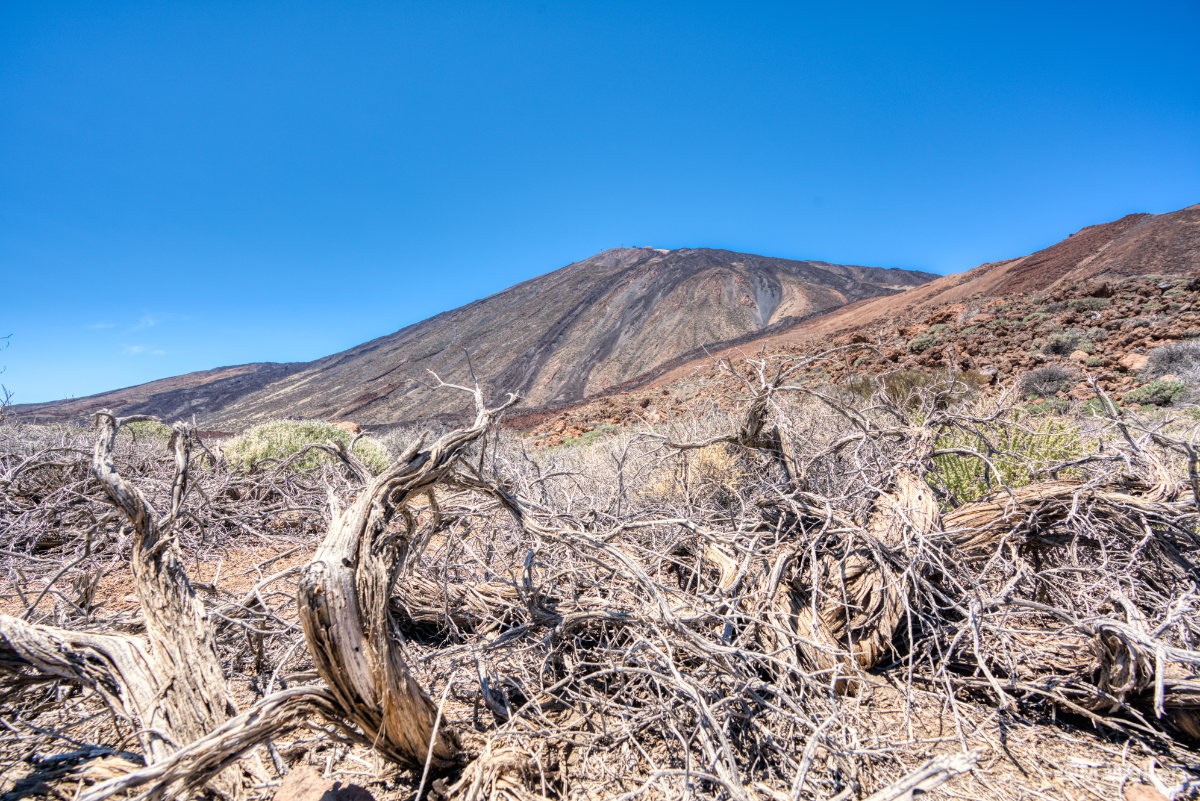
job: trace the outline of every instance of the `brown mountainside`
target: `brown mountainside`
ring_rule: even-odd
[[[1023,257],[986,264],[965,272],[941,277],[898,296],[875,298],[844,307],[777,332],[769,332],[744,346],[775,348],[822,339],[838,333],[892,323],[906,317],[919,317],[943,306],[974,300],[1019,297],[1072,289],[1125,277],[1153,275],[1189,275],[1200,269],[1200,203],[1178,211],[1159,215],[1133,214],[1109,223],[1087,227],[1048,248]],[[692,373],[702,363],[711,363],[712,358],[678,365],[654,382],[666,383]]]
[[[675,365],[653,379],[615,395],[568,408],[524,415],[509,422],[558,439],[583,433],[605,422],[623,422],[645,416],[670,416],[690,395],[693,378],[714,375],[716,360],[766,353],[804,356],[838,343],[878,342],[879,350],[855,363],[823,365],[824,377],[835,380],[902,369],[931,370],[950,365],[962,369],[984,369],[1006,379],[1043,365],[1065,362],[1081,382],[1086,374],[1096,375],[1104,387],[1120,397],[1140,386],[1139,366],[1150,348],[1200,335],[1200,262],[1200,204],[1171,213],[1130,215],[1110,223],[1087,227],[1057,244],[1024,257],[982,265],[964,273],[945,276],[901,294],[861,301]],[[1049,340],[1076,337],[1090,352],[1075,351],[1076,358],[1057,358],[1045,352]],[[927,336],[928,348],[913,347],[914,339]]]
[[[277,417],[344,418],[375,425],[463,414],[470,404],[467,397],[431,388],[431,370],[449,382],[469,382],[468,354],[476,375],[491,397],[511,391],[522,394],[524,409],[575,402],[658,372],[680,356],[786,326],[859,300],[909,289],[936,277],[922,272],[788,260],[710,249],[617,248],[342,352],[307,364],[280,366],[278,378],[214,399],[207,381],[187,376],[79,400],[15,408],[29,418],[74,418],[106,406],[122,411],[176,416],[195,412],[203,424],[228,428]]]

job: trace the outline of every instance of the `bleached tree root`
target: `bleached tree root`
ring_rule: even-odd
[[[326,721],[420,778],[416,797],[532,799],[581,794],[651,796],[673,792],[736,798],[841,797],[877,789],[871,801],[893,801],[918,796],[970,770],[971,754],[941,757],[896,780],[929,755],[923,750],[879,773],[855,773],[862,744],[855,729],[885,688],[878,681],[911,666],[909,693],[932,681],[950,704],[1041,705],[1153,738],[1198,738],[1200,706],[1194,636],[1177,636],[1170,627],[1194,627],[1195,515],[1174,490],[1139,479],[1060,481],[1007,489],[942,515],[923,473],[932,460],[925,426],[851,430],[855,441],[879,438],[904,450],[860,471],[854,504],[838,500],[839,473],[827,484],[805,484],[796,460],[765,434],[768,403],[753,405],[737,434],[675,447],[692,450],[713,442],[762,469],[763,479],[679,516],[596,506],[586,518],[576,508],[536,502],[526,483],[494,485],[461,455],[492,421],[476,391],[477,420],[422,449],[420,442],[378,479],[368,475],[345,447],[322,446],[361,478],[364,488],[346,508],[335,505],[324,541],[299,581],[298,616],[322,686],[292,686],[241,712],[187,701],[202,676],[170,698],[171,666],[158,658],[206,660],[203,637],[187,655],[172,639],[212,629],[178,562],[171,562],[172,534],[187,486],[186,468],[177,472],[170,512],[158,513],[117,477],[107,490],[137,529],[135,572],[148,626],[146,637],[71,631],[0,616],[0,669],[90,686],[130,723],[148,764],[122,763],[114,775],[74,773],[86,801],[125,796],[159,799],[270,790],[245,779],[256,746],[294,728]],[[476,657],[475,730],[466,729],[462,669]],[[464,568],[457,546],[505,545]],[[477,503],[480,492],[497,500],[524,530],[506,531],[495,506]],[[438,693],[418,682],[409,654],[422,654]],[[197,736],[179,734],[188,720],[204,731]],[[856,699],[836,696],[860,686]],[[438,650],[444,634],[456,647]]]
[[[405,507],[412,497],[426,492],[448,473],[461,450],[486,432],[496,413],[517,401],[514,395],[499,409],[487,409],[478,388],[474,390],[478,415],[471,426],[445,435],[425,451],[415,445],[392,467],[372,480],[347,509],[334,511],[329,532],[301,579],[298,597],[300,619],[317,671],[337,700],[337,713],[360,729],[379,752],[399,764],[440,770],[455,764],[461,754],[457,736],[447,727],[437,727],[437,708],[409,672],[392,630],[392,612],[389,603],[396,577],[418,535],[417,523]]]
[[[154,670],[154,662],[141,641],[124,635],[74,631],[30,623],[8,615],[0,615],[0,669],[7,672],[32,671],[37,675],[64,680],[94,689],[120,717],[134,724],[143,752],[148,760],[164,758],[173,751],[174,745],[160,730],[146,724],[155,720],[159,689]]]
[[[863,536],[849,535],[846,552],[823,557],[816,566],[817,576],[796,576],[791,593],[810,596],[796,611],[795,628],[800,638],[797,644],[806,663],[816,669],[829,670],[841,663],[853,670],[874,668],[891,652],[895,631],[904,617],[911,585],[887,559],[885,549],[902,554],[913,541],[928,537],[938,528],[940,515],[933,493],[920,475],[906,470],[897,475],[893,491],[881,494]]]
[[[211,625],[174,550],[170,530],[186,493],[190,431],[179,425],[173,442],[177,464],[170,515],[162,516],[117,471],[111,455],[121,420],[102,414],[92,468],[115,506],[122,510],[134,526],[133,570],[149,642],[122,635],[71,632],[0,615],[0,669],[30,671],[91,686],[140,733],[148,766],[92,787],[81,798],[93,801],[138,788],[144,798],[174,798],[205,786],[235,800],[246,793],[246,776],[229,766],[259,744],[315,714],[338,725],[399,764],[439,771],[463,761],[456,733],[438,725],[436,706],[410,673],[394,635],[390,600],[397,573],[420,532],[407,506],[412,497],[426,493],[450,472],[462,449],[485,433],[498,412],[517,401],[514,395],[500,409],[487,409],[476,388],[477,416],[472,426],[450,432],[422,451],[418,442],[391,468],[371,481],[347,509],[334,509],[328,534],[300,580],[299,617],[318,673],[329,688],[297,687],[267,697],[242,714],[236,715],[218,659]],[[347,452],[340,448],[338,455],[365,480],[370,474]]]
[[[114,795],[149,786],[140,799],[178,798],[200,789],[213,777],[268,739],[280,736],[314,715],[331,720],[337,720],[335,700],[330,692],[322,688],[304,686],[277,692],[261,700],[248,710],[226,721],[220,726],[163,759],[157,760],[143,768],[98,784],[80,795],[78,801],[101,801]]]

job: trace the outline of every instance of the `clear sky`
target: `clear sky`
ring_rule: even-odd
[[[1200,2],[1013,2],[876,3],[530,2],[18,2],[2,1],[0,20],[0,335],[12,334],[0,356],[1,379],[22,403],[83,395],[197,369],[247,362],[310,360],[389,332],[613,246],[722,247],[776,256],[954,272],[1049,245],[1081,227],[1136,211],[1165,212],[1200,202]]]

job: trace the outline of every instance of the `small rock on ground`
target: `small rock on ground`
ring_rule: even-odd
[[[341,782],[324,778],[312,766],[302,765],[296,767],[283,779],[274,796],[274,801],[377,801],[372,793],[355,784],[345,785]]]

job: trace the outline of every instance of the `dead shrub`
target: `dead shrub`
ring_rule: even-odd
[[[1078,379],[1078,375],[1074,369],[1061,365],[1048,365],[1028,372],[1022,379],[1021,386],[1023,394],[1028,397],[1041,398],[1053,397],[1074,384]]]

